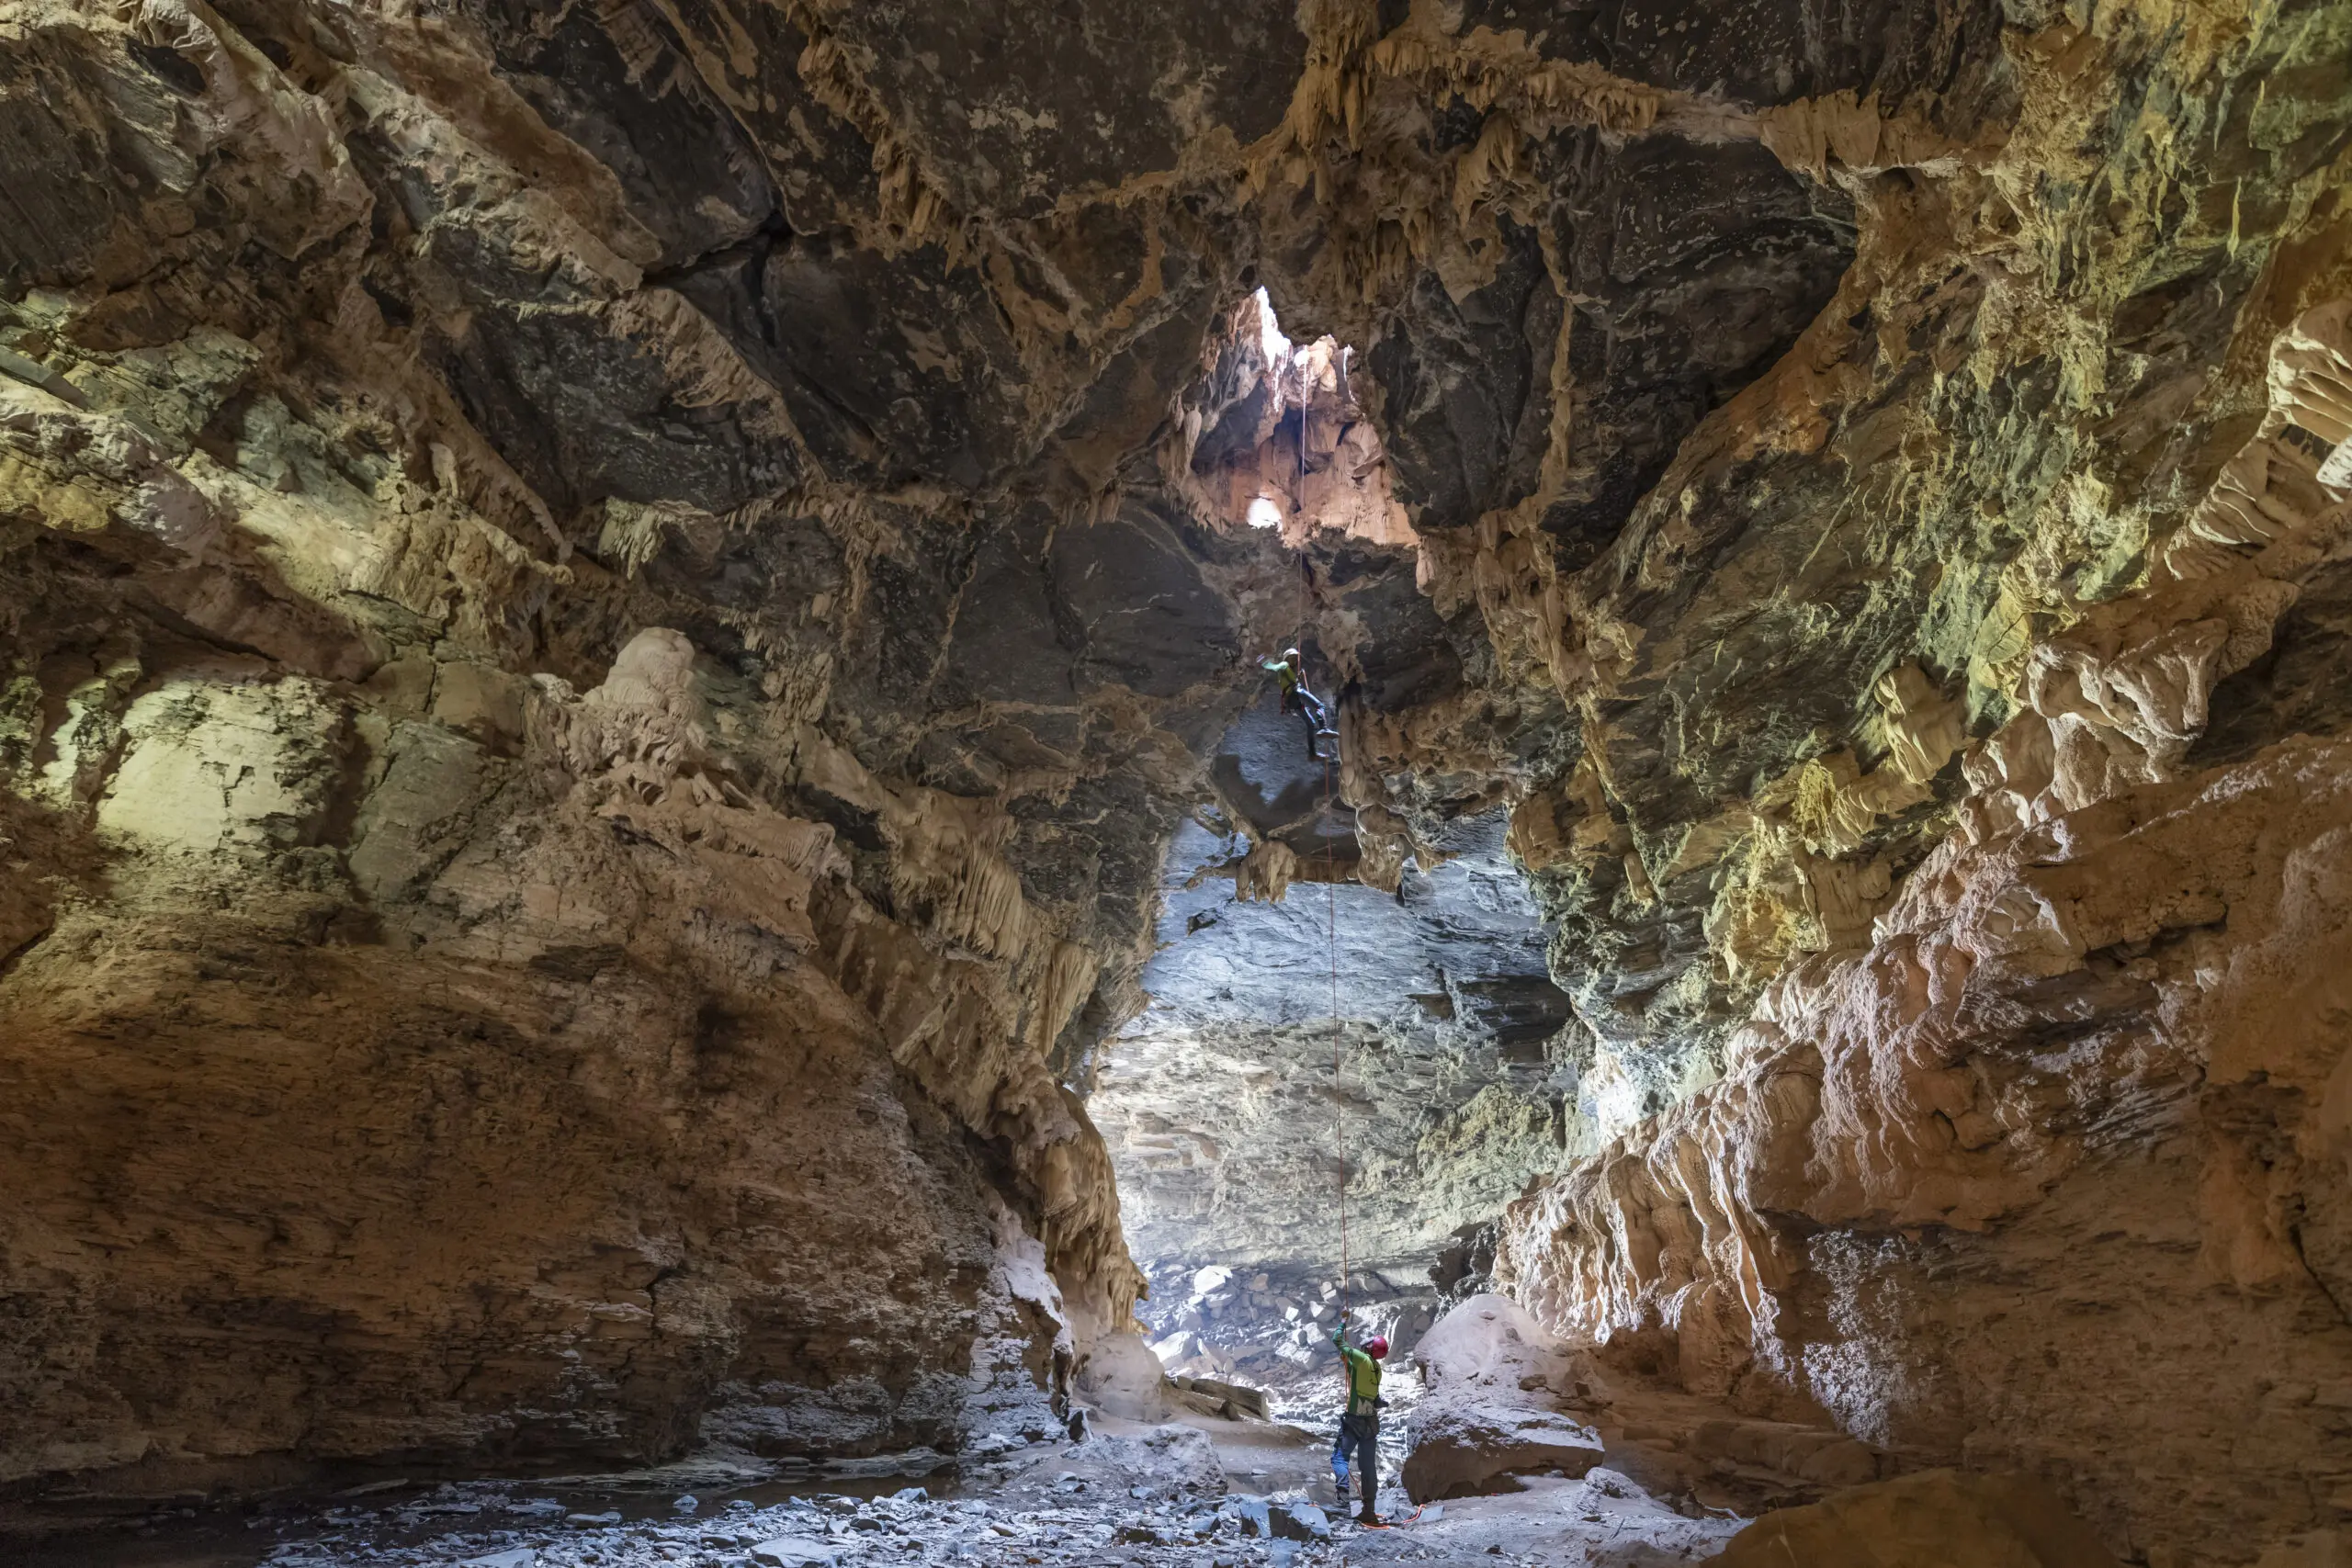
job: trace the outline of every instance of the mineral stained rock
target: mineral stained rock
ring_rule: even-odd
[[[1605,1336],[1665,1329],[1681,1383],[1762,1412],[1819,1410],[1910,1461],[2006,1465],[2072,1480],[2111,1537],[2148,1549],[2331,1523],[2340,1506],[2341,1388],[2352,1376],[2343,1247],[2345,1043],[2346,754],[2339,738],[2289,733],[2241,760],[2198,763],[2216,692],[2273,654],[2276,624],[2352,538],[2352,514],[2297,421],[2334,423],[2352,371],[2351,305],[2306,311],[2278,336],[2267,369],[2269,409],[2139,587],[2032,643],[2016,716],[1965,751],[1957,824],[1875,919],[1869,945],[1812,956],[1777,977],[1727,1048],[1724,1080],[1613,1140],[1590,1164],[1536,1185],[1507,1212],[1498,1275],[1544,1322]],[[2128,1436],[2132,1483],[2105,1468]],[[2230,1452],[2231,1484],[2213,1485],[2214,1452]]]
[[[699,1444],[831,1454],[1053,1428],[1087,1388],[1128,1387],[1141,1262],[1213,1264],[1294,1342],[1337,1253],[1313,1206],[1348,1167],[1374,1274],[1503,1220],[1494,1278],[1534,1316],[1775,1429],[1838,1427],[1894,1462],[2028,1471],[2140,1561],[2247,1561],[2346,1524],[2352,1179],[2345,958],[2352,376],[2352,15],[2340,0],[1592,6],[1563,0],[1015,5],[23,0],[0,7],[0,1484],[149,1492],[297,1480],[335,1463],[466,1468],[654,1459]],[[1255,662],[1294,642],[1338,709],[1343,760],[1302,780]],[[1297,994],[1322,892],[1354,948],[1340,1003]]]

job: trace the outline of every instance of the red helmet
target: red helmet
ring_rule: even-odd
[[[1363,1348],[1367,1353],[1376,1359],[1385,1359],[1389,1351],[1389,1342],[1385,1337],[1375,1335],[1366,1342]]]

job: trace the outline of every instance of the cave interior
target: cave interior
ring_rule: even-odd
[[[0,1557],[61,1568],[859,1568],[871,1564],[1802,1563],[1827,1568],[2337,1568],[2352,1561],[2352,0],[0,0]],[[1341,1332],[1388,1339],[1375,1529],[1332,1484]],[[1293,712],[1268,661],[1293,647],[1334,737]]]

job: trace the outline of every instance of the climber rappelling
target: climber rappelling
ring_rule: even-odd
[[[1362,1501],[1357,1521],[1369,1527],[1382,1524],[1376,1510],[1379,1411],[1385,1403],[1381,1397],[1382,1364],[1390,1348],[1385,1336],[1374,1335],[1360,1346],[1350,1344],[1344,1311],[1331,1338],[1341,1357],[1348,1387],[1347,1401],[1330,1457],[1339,1509],[1344,1515],[1349,1501],[1350,1461],[1353,1458]]]
[[[1338,761],[1338,733],[1330,725],[1329,707],[1305,684],[1301,649],[1293,646],[1279,658],[1264,660],[1261,668],[1277,675],[1281,682],[1281,711],[1299,713],[1306,726],[1309,759],[1319,762]],[[1330,744],[1327,752],[1322,745],[1327,739]]]

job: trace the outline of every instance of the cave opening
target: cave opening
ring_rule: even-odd
[[[1196,502],[1216,517],[1274,534],[1292,551],[1305,551],[1319,532],[1379,547],[1413,549],[1419,542],[1394,486],[1374,416],[1376,391],[1366,380],[1358,349],[1328,333],[1301,344],[1284,333],[1266,287],[1251,290],[1227,315],[1209,368],[1179,400],[1184,421],[1183,481],[1197,488]]]
[[[1182,469],[1215,517],[1279,540],[1295,578],[1267,586],[1269,640],[1304,649],[1310,686],[1328,686],[1343,739],[1336,761],[1319,758],[1268,682],[1220,734],[1208,758],[1209,795],[1177,828],[1166,850],[1144,1007],[1098,1049],[1088,1105],[1112,1152],[1128,1247],[1151,1283],[1136,1312],[1172,1376],[1264,1390],[1276,1415],[1328,1426],[1340,1393],[1329,1337],[1344,1309],[1360,1335],[1384,1334],[1401,1365],[1442,1307],[1485,1286],[1495,1216],[1530,1175],[1559,1162],[1577,1124],[1570,1006],[1548,976],[1542,912],[1507,850],[1508,808],[1490,801],[1453,802],[1409,827],[1383,808],[1385,791],[1350,773],[1348,738],[1368,735],[1396,705],[1443,696],[1460,676],[1445,626],[1425,613],[1427,568],[1377,434],[1378,387],[1334,336],[1295,344],[1261,287],[1235,310],[1226,344],[1182,405],[1191,443]]]

